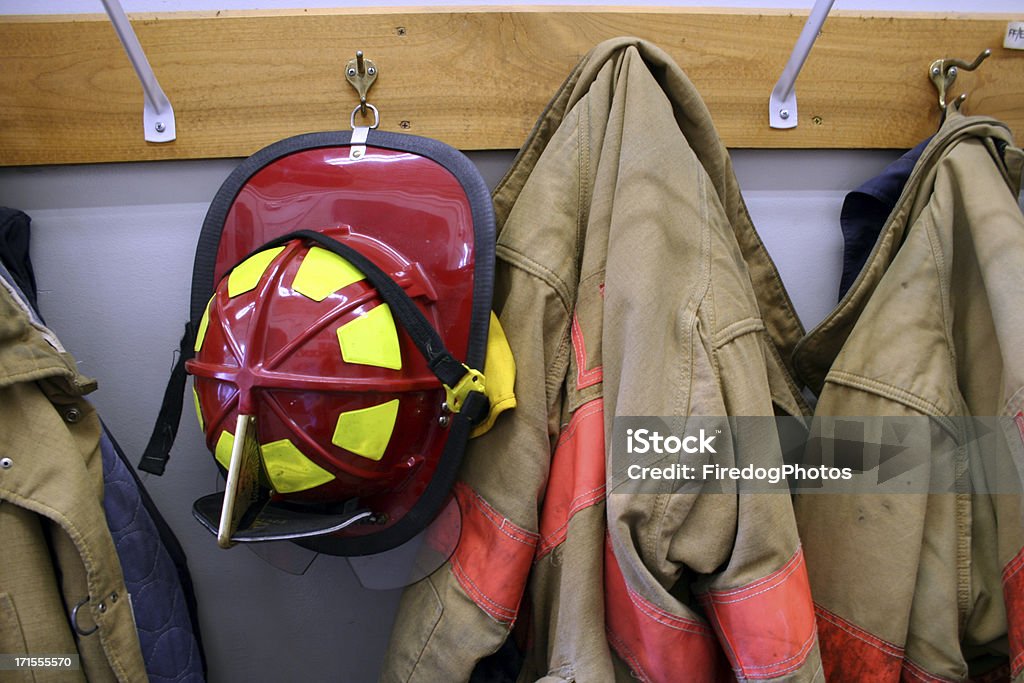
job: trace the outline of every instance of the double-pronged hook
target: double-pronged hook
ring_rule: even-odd
[[[938,101],[940,110],[945,114],[948,105],[947,98],[947,92],[955,80],[960,70],[972,71],[978,68],[984,60],[991,55],[991,50],[985,49],[970,63],[960,59],[937,59],[929,66],[929,75],[938,92]],[[966,98],[966,94],[962,94],[954,101],[958,108]]]

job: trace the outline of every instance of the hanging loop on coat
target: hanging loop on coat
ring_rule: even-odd
[[[991,54],[991,50],[985,49],[970,63],[960,59],[947,58],[935,60],[929,67],[929,75],[938,92],[938,100],[940,111],[945,113],[948,107],[947,92],[954,82],[960,70],[969,71],[975,71]],[[961,105],[966,98],[966,94],[961,94],[956,100],[956,106]]]

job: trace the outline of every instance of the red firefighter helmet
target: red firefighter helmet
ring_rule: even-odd
[[[487,341],[493,267],[493,215],[486,187],[469,160],[438,141],[370,130],[364,151],[352,155],[349,133],[311,134],[279,142],[249,158],[225,183],[211,205],[198,246],[193,281],[194,358],[186,362],[207,444],[227,474],[228,491],[197,500],[193,513],[209,529],[223,533],[228,497],[244,499],[232,525],[230,542],[289,539],[313,549],[339,555],[365,555],[393,549],[426,528],[446,502],[472,426],[487,415],[482,373]],[[232,479],[232,467],[240,468],[243,493]]]

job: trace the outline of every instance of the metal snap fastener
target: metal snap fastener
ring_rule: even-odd
[[[82,417],[82,413],[79,409],[75,407],[71,407],[66,410],[64,415],[64,419],[69,423],[73,424],[79,422]]]
[[[0,458],[0,468],[5,469],[9,469],[13,467],[13,460],[7,457],[3,457],[5,458]]]
[[[105,603],[101,602],[98,606],[98,611],[102,614],[106,612],[107,611],[107,607]]]
[[[109,597],[109,599],[112,603],[116,603],[119,597],[117,592],[113,592]]]

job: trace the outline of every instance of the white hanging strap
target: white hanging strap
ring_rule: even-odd
[[[158,143],[170,142],[176,139],[175,117],[171,103],[160,86],[119,0],[101,0],[109,18],[141,83],[144,93],[144,137],[146,141]]]
[[[772,91],[769,104],[769,120],[771,128],[795,128],[798,122],[797,102],[795,90],[795,83],[822,26],[835,0],[816,0],[810,14],[779,79]]]

